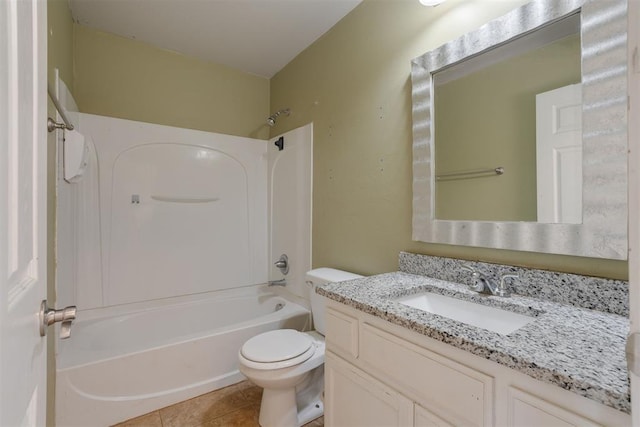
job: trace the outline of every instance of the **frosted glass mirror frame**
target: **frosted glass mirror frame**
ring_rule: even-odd
[[[627,259],[627,0],[541,0],[529,3],[412,61],[413,143],[413,240],[427,242],[614,259]],[[446,67],[576,12],[581,13],[581,53],[583,96],[582,119],[583,149],[583,224],[549,224],[533,222],[449,221],[435,219],[435,178],[433,126],[433,85],[432,74]]]

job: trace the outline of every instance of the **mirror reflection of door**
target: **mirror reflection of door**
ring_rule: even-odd
[[[552,223],[581,223],[582,207],[580,194],[581,183],[574,180],[580,187],[565,186],[562,197],[556,187],[555,215],[540,215],[538,187],[540,178],[547,178],[550,162],[537,167],[536,95],[581,82],[581,41],[579,31],[580,15],[576,14],[500,46],[433,73],[433,116],[435,174],[438,178],[435,183],[434,210],[436,219],[444,220],[498,221]],[[567,184],[570,161],[580,161],[581,152],[571,156],[564,148],[556,153],[563,164],[562,172],[566,176],[554,175],[563,185]],[[498,167],[503,168],[504,174],[470,174],[471,171],[491,171]],[[576,179],[581,180],[581,165],[577,165]],[[570,110],[560,109],[559,114],[568,115]],[[582,110],[578,107],[575,111],[580,115]],[[577,136],[581,137],[579,123]]]
[[[574,84],[536,95],[536,138],[537,192],[537,221],[545,223],[582,223],[582,122],[581,117],[582,93],[580,84]]]

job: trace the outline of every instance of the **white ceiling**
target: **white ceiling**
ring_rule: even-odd
[[[265,77],[270,78],[359,4],[363,0],[69,0],[74,20],[80,24],[140,41],[156,46]]]

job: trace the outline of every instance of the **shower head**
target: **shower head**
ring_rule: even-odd
[[[291,115],[290,114],[290,110],[289,108],[285,108],[285,109],[280,110],[273,114],[268,117],[266,121],[268,125],[272,127],[276,124],[276,118],[283,114],[287,116]]]

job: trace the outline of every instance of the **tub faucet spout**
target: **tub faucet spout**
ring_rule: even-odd
[[[268,286],[286,286],[286,279],[284,278],[282,279],[273,281],[269,281],[268,284]]]

